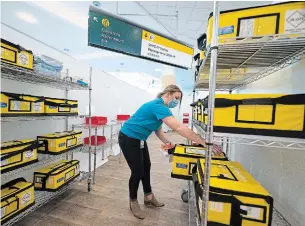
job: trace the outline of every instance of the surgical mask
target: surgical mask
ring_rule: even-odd
[[[174,108],[179,104],[179,100],[178,100],[175,98],[173,98],[173,99],[169,101],[168,106],[170,108]]]

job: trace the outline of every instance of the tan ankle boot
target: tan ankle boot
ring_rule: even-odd
[[[152,198],[150,201],[147,197],[149,194],[144,195],[144,204],[147,205],[152,205],[156,207],[163,207],[165,204],[158,201],[153,193],[152,194]]]
[[[145,218],[145,214],[144,213],[140,207],[140,206],[137,200],[130,200],[130,208],[134,216],[140,219],[144,219]]]

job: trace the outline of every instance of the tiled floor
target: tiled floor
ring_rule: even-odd
[[[150,153],[152,165],[151,173],[153,190],[157,197],[165,203],[165,207],[161,208],[147,208],[142,205],[146,213],[146,218],[143,220],[138,220],[131,214],[128,204],[128,180],[130,172],[123,156],[120,164],[118,157],[111,157],[108,162],[97,170],[95,185],[90,193],[87,192],[85,182],[81,182],[76,185],[70,190],[18,222],[14,226],[136,226],[140,225],[147,226],[188,226],[188,205],[180,200],[181,190],[186,187],[186,182],[179,180],[170,178],[171,166],[159,150],[160,142],[153,135],[149,142]],[[274,214],[274,226],[287,226],[277,214]],[[181,137],[171,133],[171,138],[174,142],[181,143],[186,142]],[[140,184],[138,196],[140,203],[143,203],[143,192]]]

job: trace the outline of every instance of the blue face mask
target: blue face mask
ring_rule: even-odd
[[[173,98],[173,99],[169,101],[168,106],[170,108],[174,108],[179,104],[179,100],[178,100],[175,98]]]

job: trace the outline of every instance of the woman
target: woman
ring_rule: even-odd
[[[153,100],[142,105],[130,119],[125,122],[119,134],[119,145],[131,170],[131,176],[129,180],[130,209],[136,218],[145,219],[144,211],[143,213],[137,200],[137,193],[140,181],[142,182],[144,193],[144,204],[159,207],[165,206],[164,204],[158,201],[152,191],[150,180],[150,172],[151,164],[146,140],[153,131],[157,136],[168,148],[168,149],[174,147],[173,142],[169,141],[162,129],[162,124],[163,122],[170,128],[182,136],[201,145],[205,145],[205,140],[199,136],[186,126],[174,118],[169,108],[174,108],[180,104],[183,95],[181,90],[175,85],[168,85],[164,91],[157,95],[157,99]]]

